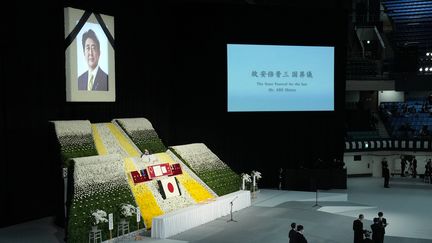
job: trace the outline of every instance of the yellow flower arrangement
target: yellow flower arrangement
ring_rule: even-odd
[[[151,228],[152,222],[152,218],[160,215],[165,214],[164,213],[159,206],[153,194],[146,184],[142,183],[135,185],[130,175],[130,171],[136,171],[137,169],[131,159],[132,158],[124,158],[123,160],[124,162],[125,172],[128,176],[127,177],[130,188],[137,204],[140,209],[142,217],[147,228]],[[122,134],[114,124],[107,123],[103,125],[105,125],[116,139],[121,148],[131,157],[139,156],[140,152],[135,149],[129,142],[126,137]],[[104,155],[108,154],[107,150],[104,145],[101,137],[97,129],[96,125],[92,125],[93,132],[93,136],[95,140],[96,147],[99,155]]]
[[[151,191],[145,183],[134,184],[133,180],[130,175],[130,171],[136,171],[137,169],[134,164],[130,158],[125,158],[124,161],[125,170],[128,175],[128,182],[134,196],[136,202],[140,209],[145,224],[147,228],[151,228],[152,222],[152,218],[160,215],[165,214],[164,213],[159,206]]]
[[[106,155],[108,154],[106,149],[104,145],[103,144],[101,137],[95,124],[91,124],[92,130],[94,141],[96,148],[97,151],[99,155]]]
[[[197,181],[193,178],[184,170],[182,175],[177,175],[176,177],[180,183],[181,184],[183,185],[191,196],[197,203],[205,201],[211,199],[215,198],[214,197],[208,190]],[[168,163],[172,164],[176,162],[166,153],[158,153],[154,155],[158,158],[159,161],[163,161],[164,163]]]

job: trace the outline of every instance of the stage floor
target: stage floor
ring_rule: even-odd
[[[318,191],[318,206],[316,206],[316,196],[315,192],[283,191],[267,189],[261,189],[256,198],[252,202],[252,206],[235,213],[233,217],[238,222],[227,222],[231,216],[226,216],[163,240],[146,238],[141,242],[157,242],[176,243],[184,242],[215,243],[264,242],[268,243],[279,242],[287,242],[287,235],[291,221],[305,226],[304,234],[309,242],[320,243],[347,243],[353,241],[352,221],[362,212],[365,216],[364,227],[368,228],[378,211],[382,211],[390,224],[386,230],[385,243],[421,243],[432,242],[432,233],[430,225],[431,216],[430,209],[432,202],[432,185],[423,183],[421,179],[403,178],[391,178],[390,188],[383,188],[383,178],[348,178],[348,190],[338,190]],[[0,229],[0,242],[63,242],[63,230],[54,226],[51,222],[51,217],[5,228]]]

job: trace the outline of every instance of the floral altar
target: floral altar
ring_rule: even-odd
[[[139,227],[150,229],[154,217],[197,204],[207,203],[213,201],[219,196],[238,191],[240,184],[240,177],[235,173],[203,144],[194,144],[179,146],[175,146],[168,150],[159,138],[151,123],[146,118],[129,118],[125,119],[115,119],[109,123],[98,123],[92,124],[88,121],[54,121],[58,142],[59,140],[64,165],[69,167],[69,176],[65,184],[67,188],[67,224],[66,235],[68,242],[85,242],[89,240],[89,232],[96,232],[92,227],[95,217],[94,213],[103,211],[107,214],[113,214],[114,225],[125,225],[135,207],[139,209],[142,220]],[[166,197],[167,187],[163,188],[161,182],[166,181],[170,178],[170,182],[178,185],[178,192],[173,196]],[[98,227],[97,232],[101,231],[102,240],[108,240],[109,233],[107,224],[101,223]],[[156,168],[160,169],[161,164],[169,173],[161,175],[149,174],[149,169]],[[139,226],[135,223],[130,223],[130,232],[137,230]],[[114,235],[118,235],[118,226],[114,228]]]

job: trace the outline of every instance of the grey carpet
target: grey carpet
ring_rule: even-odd
[[[304,192],[269,190],[261,189],[252,203],[251,207],[234,213],[234,219],[238,222],[227,222],[231,216],[224,217],[184,232],[164,240],[146,238],[141,242],[164,243],[180,243],[184,242],[199,243],[221,243],[258,242],[263,243],[288,242],[287,234],[292,221],[305,226],[304,234],[310,243],[348,243],[353,241],[352,222],[360,212],[365,215],[364,225],[366,229],[378,211],[382,211],[390,224],[386,230],[387,232],[385,239],[385,243],[421,243],[432,242],[432,228],[430,223],[432,218],[431,208],[432,202],[432,185],[423,183],[420,179],[392,177],[390,183],[391,188],[383,188],[383,178],[348,178],[348,190],[337,190],[319,191],[319,206],[315,206],[315,192]],[[62,242],[64,234],[63,230],[53,225],[51,217],[5,228],[0,229],[0,242],[44,242],[48,243]]]

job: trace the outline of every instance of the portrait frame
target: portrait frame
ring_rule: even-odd
[[[114,17],[73,8],[64,8],[65,34],[65,46],[66,96],[66,102],[115,102],[116,97],[115,84],[115,60],[114,37]],[[84,49],[82,46],[82,35],[91,28],[96,35],[100,45],[100,53],[98,65],[98,70],[102,71],[106,74],[103,89],[90,90],[79,88],[79,76],[88,71],[87,63],[84,57]]]

